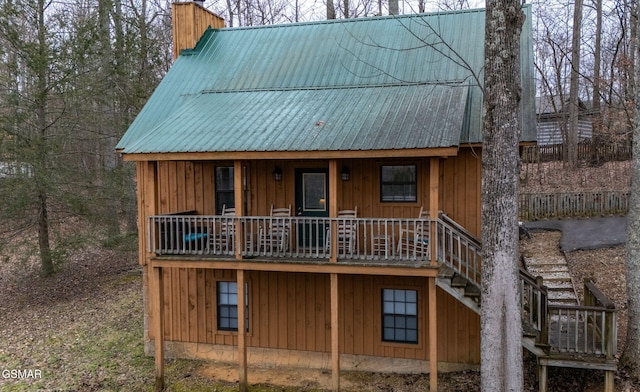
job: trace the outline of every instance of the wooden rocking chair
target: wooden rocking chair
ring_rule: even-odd
[[[235,251],[235,244],[234,240],[235,236],[235,221],[234,219],[236,215],[235,208],[228,208],[223,204],[222,218],[219,225],[214,225],[212,232],[214,233],[210,237],[210,246],[213,246],[213,251],[222,253],[233,254]]]
[[[272,204],[270,215],[271,219],[268,220],[265,226],[260,228],[260,236],[259,244],[261,251],[268,255],[284,253],[288,250],[289,244],[289,239],[291,231],[291,205],[284,208],[275,208]]]
[[[400,229],[398,245],[398,254],[414,258],[421,258],[428,254],[429,250],[429,242],[430,230],[428,218],[429,218],[429,211],[424,210],[422,206],[419,215],[416,221]]]

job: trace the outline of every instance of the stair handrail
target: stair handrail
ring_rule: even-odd
[[[613,359],[617,351],[617,331],[616,308],[614,303],[609,299],[598,289],[593,280],[589,278],[584,278],[584,306],[600,307],[606,309],[604,313],[604,322],[602,325],[602,330],[598,329],[604,341],[604,345],[605,357],[608,359]]]
[[[543,278],[539,276],[535,277],[523,268],[520,268],[519,273],[520,288],[523,329],[527,328],[532,329],[536,334],[536,345],[540,346],[544,348],[549,346],[548,321],[548,289],[543,283]]]
[[[437,221],[437,227],[435,240],[437,245],[436,257],[438,262],[447,266],[463,277],[471,284],[480,290],[481,286],[481,252],[482,246],[480,240],[459,224],[440,211]]]
[[[457,231],[465,236],[469,241],[474,242],[476,246],[480,249],[482,248],[482,244],[480,239],[478,238],[472,233],[464,227],[444,213],[443,211],[439,211],[438,218],[448,225],[454,227]]]

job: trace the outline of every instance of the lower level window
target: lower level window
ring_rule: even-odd
[[[228,331],[238,331],[238,297],[237,282],[229,282],[221,281],[217,283],[217,322],[219,330]],[[247,299],[246,325],[248,331],[248,301]],[[248,300],[248,291],[246,295]]]
[[[382,289],[382,319],[383,341],[407,343],[418,343],[417,297],[417,290]]]

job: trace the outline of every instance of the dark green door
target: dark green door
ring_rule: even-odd
[[[296,217],[310,217],[299,223],[297,228],[298,238],[298,246],[305,248],[314,248],[325,245],[325,235],[327,227],[324,223],[315,218],[329,216],[328,185],[328,169],[296,169],[295,173],[296,205]]]

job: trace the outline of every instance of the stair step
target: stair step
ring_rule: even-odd
[[[442,264],[438,272],[438,277],[449,279],[453,278],[455,274],[455,270],[447,266],[443,265]]]
[[[548,292],[548,296],[549,300],[568,299],[572,299],[575,301],[577,301],[575,293],[573,290],[557,290],[555,291],[550,291]]]
[[[544,258],[530,257],[526,257],[524,258],[527,265],[562,265],[566,263],[564,256],[549,256]]]
[[[569,298],[564,299],[560,298],[561,299],[556,299],[548,298],[548,302],[549,304],[558,305],[576,305],[578,304],[576,299],[574,297],[573,299]]]
[[[465,296],[473,298],[479,299],[481,295],[481,293],[480,289],[479,289],[473,285],[470,284],[465,287]]]
[[[463,288],[467,286],[468,282],[465,278],[457,274],[451,279],[451,285],[452,287]]]
[[[527,262],[525,262],[529,271],[535,271],[558,272],[567,272],[569,271],[568,267],[566,263],[560,264],[530,264]]]
[[[531,268],[529,268],[529,273],[530,273],[534,276],[541,276],[545,279],[543,280],[552,279],[571,279],[571,274],[569,274],[569,271],[548,271],[538,270]]]
[[[543,283],[549,290],[554,290],[568,288],[572,290],[573,290],[573,284],[571,280],[572,279],[557,280],[559,279],[551,280],[547,280],[545,279]]]

